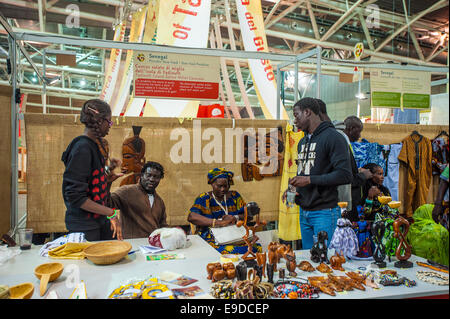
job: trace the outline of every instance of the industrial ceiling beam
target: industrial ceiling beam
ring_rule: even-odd
[[[330,27],[326,33],[321,37],[320,41],[325,41],[338,30],[356,13],[356,8],[365,0],[359,0],[353,4],[351,8],[350,8],[334,23],[332,27]]]
[[[427,14],[431,13],[439,8],[444,4],[448,6],[449,1],[447,0],[441,0],[428,8],[417,14],[410,20],[405,24],[404,25],[399,27],[386,39],[375,49],[375,52],[379,52],[383,47],[391,41],[397,36],[404,30],[409,27],[415,22]]]
[[[300,1],[294,4],[290,4],[292,5],[286,9],[279,14],[276,17],[266,24],[265,28],[268,29],[288,14],[292,12],[301,5],[304,1],[305,0],[298,0]]]
[[[315,16],[313,9],[309,0],[306,0],[306,4],[311,22],[313,29],[315,38],[320,40],[320,36]]]

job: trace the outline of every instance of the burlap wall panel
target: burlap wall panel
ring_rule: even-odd
[[[278,200],[281,177],[266,177],[260,181],[242,182],[240,163],[225,163],[225,128],[233,128],[233,121],[226,119],[201,119],[201,133],[210,128],[216,128],[221,132],[222,152],[222,161],[218,163],[193,163],[194,140],[193,127],[193,120],[186,119],[181,123],[177,118],[113,118],[114,124],[107,137],[111,151],[111,157],[122,158],[121,148],[123,140],[132,135],[132,125],[143,126],[140,136],[146,143],[146,160],[158,161],[164,166],[166,173],[157,190],[166,203],[169,225],[187,225],[187,212],[200,192],[211,191],[211,186],[207,184],[207,171],[215,167],[224,167],[235,172],[233,189],[237,190],[247,201],[257,201],[261,208],[262,218],[275,221],[278,217]],[[62,177],[64,166],[60,159],[62,153],[73,138],[83,133],[84,126],[79,121],[79,116],[66,115],[36,114],[25,114],[28,151],[28,225],[38,232],[54,232],[65,231],[64,217],[65,209],[61,192]],[[171,149],[180,139],[170,140],[171,131],[178,128],[185,128],[190,134],[190,155],[191,163],[173,163],[170,156]],[[287,121],[249,120],[236,120],[234,124],[236,128],[267,128],[267,131],[280,125],[284,128]],[[120,185],[120,178],[112,185],[112,192]],[[207,139],[202,142],[202,148],[211,141]]]
[[[11,101],[12,91],[11,87],[0,86],[0,105],[1,109],[0,116],[0,137],[1,135],[0,144],[0,153],[2,156],[0,163],[0,174],[1,178],[0,189],[0,201],[2,204],[0,211],[0,234],[6,233],[10,230],[11,198],[11,178],[12,174],[11,167]]]

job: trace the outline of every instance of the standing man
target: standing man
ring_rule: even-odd
[[[138,238],[146,238],[155,230],[163,227],[167,227],[165,205],[161,197],[156,193],[156,189],[164,175],[164,169],[160,163],[149,161],[143,166],[138,184],[125,185],[120,187],[111,194],[109,202],[110,206],[115,208],[120,209],[120,217],[122,228],[123,239]]]
[[[358,216],[357,207],[359,205],[363,205],[362,199],[363,195],[363,187],[368,179],[372,178],[373,175],[369,169],[362,168],[358,170],[357,164],[353,154],[353,150],[351,144],[352,142],[356,142],[361,138],[361,134],[363,130],[363,122],[356,116],[349,116],[342,122],[335,123],[336,130],[344,136],[348,145],[352,175],[353,178],[351,184],[342,185],[338,187],[340,201],[348,201],[348,210],[350,213],[349,219],[353,222],[357,222],[359,220]]]
[[[300,207],[300,224],[303,249],[310,249],[314,243],[313,238],[321,231],[327,231],[329,241],[332,237],[337,221],[340,216],[340,210],[338,206],[338,195],[337,186],[351,183],[352,179],[348,147],[344,137],[337,131],[331,123],[322,121],[319,115],[320,111],[320,106],[316,99],[310,98],[303,98],[294,105],[295,125],[305,133],[305,137],[301,139],[298,145],[298,169],[297,176],[291,179],[290,184],[296,187],[297,194],[296,202]]]

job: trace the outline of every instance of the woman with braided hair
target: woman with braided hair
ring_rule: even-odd
[[[111,116],[111,109],[108,103],[98,99],[93,99],[85,102],[82,108],[80,120],[85,126],[83,134],[72,140],[62,156],[65,167],[62,186],[63,199],[67,208],[65,218],[66,227],[70,233],[75,232],[83,232],[87,241],[107,240],[113,238],[122,239],[122,233],[116,210],[106,206],[110,184],[123,174],[112,173],[114,169],[121,164],[118,159],[110,159],[108,167],[109,151],[108,144],[104,138],[112,125]]]

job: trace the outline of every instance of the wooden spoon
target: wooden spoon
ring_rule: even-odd
[[[47,289],[48,282],[54,281],[55,280],[60,276],[63,271],[63,264],[59,263],[45,263],[35,268],[35,274],[38,279],[40,279],[40,296],[44,295]]]
[[[33,295],[34,289],[34,285],[31,283],[23,283],[9,288],[9,298],[12,299],[29,299]]]

